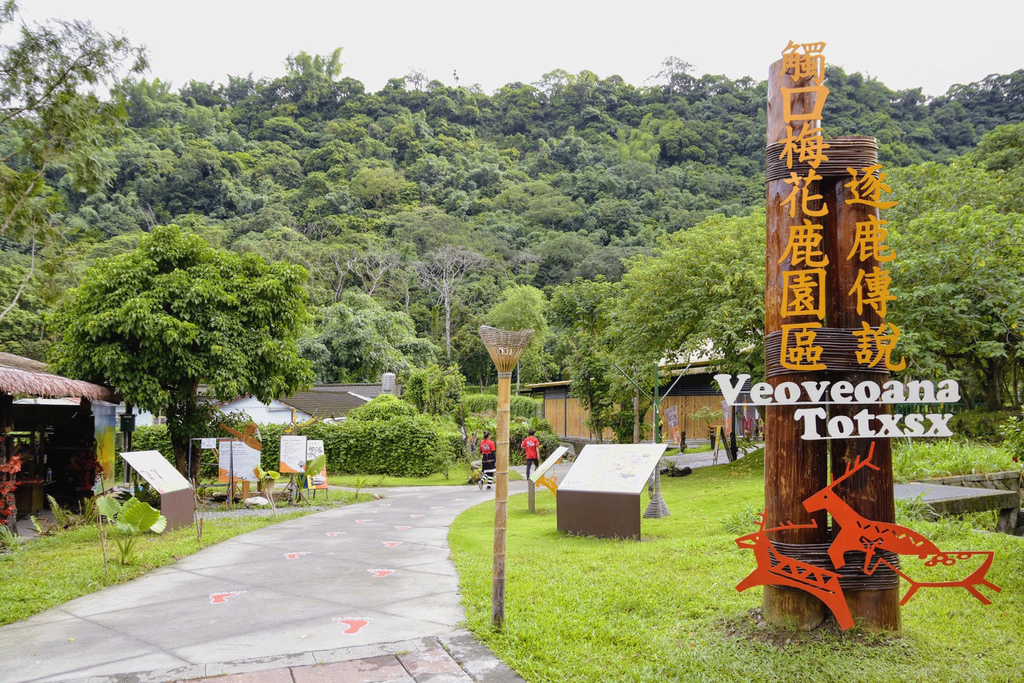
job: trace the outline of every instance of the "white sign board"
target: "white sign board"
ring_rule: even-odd
[[[325,454],[324,443],[322,440],[307,440],[307,461],[311,461]],[[309,488],[323,489],[327,489],[328,487],[326,462],[320,473],[313,475],[308,484]]]
[[[147,482],[161,494],[186,489],[190,487],[188,480],[176,470],[174,466],[169,462],[157,451],[126,452],[121,454],[124,460]]]
[[[280,436],[280,445],[279,468],[281,473],[304,473],[307,459],[307,436]]]
[[[561,446],[554,451],[535,469],[530,478],[536,484],[548,471],[552,467],[557,464],[568,450],[567,447]]]
[[[204,450],[213,450],[217,449],[217,440],[215,436],[211,438],[201,438],[201,442],[200,447]]]
[[[573,491],[640,494],[643,490],[661,459],[667,447],[667,444],[634,444],[616,445],[592,444],[584,447],[570,470],[559,485],[559,491]]]
[[[220,442],[218,463],[219,467],[219,481],[227,482],[231,477],[231,470],[233,465],[233,478],[238,481],[259,481],[254,471],[261,463],[261,452],[252,448],[239,440],[233,439],[222,439]]]

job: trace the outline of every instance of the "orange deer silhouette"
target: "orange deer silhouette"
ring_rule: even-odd
[[[834,486],[865,467],[876,470],[880,469],[871,463],[875,445],[872,441],[867,457],[863,461],[858,457],[852,465],[848,465],[845,473],[830,484],[807,499],[803,503],[808,512],[826,510],[841,528],[829,548],[828,554],[835,568],[840,570],[845,564],[844,552],[860,550],[865,552],[864,572],[871,576],[883,563],[912,585],[901,601],[902,606],[922,587],[962,587],[985,604],[992,604],[975,586],[982,585],[1001,593],[1001,588],[984,578],[992,564],[994,553],[989,551],[943,552],[934,543],[917,532],[901,525],[869,520],[855,511],[835,493]],[[957,581],[917,582],[875,552],[885,550],[901,555],[916,556],[926,560],[925,567],[932,567],[941,564],[948,566],[977,555],[987,556],[980,566],[965,578]]]
[[[834,487],[866,466],[877,471],[878,467],[871,463],[875,445],[872,441],[868,456],[862,461],[859,456],[852,465],[848,465],[844,474],[816,493],[802,502],[808,512],[826,510],[841,528],[827,552],[835,568],[840,570],[845,564],[844,554],[848,551],[864,550],[865,554],[864,572],[870,576],[874,573],[882,556],[875,557],[875,550],[882,549],[903,555],[915,555],[922,558],[942,552],[936,545],[920,534],[906,527],[893,523],[879,522],[867,519],[855,511],[834,491]]]
[[[786,586],[805,591],[818,598],[832,611],[841,629],[846,630],[855,624],[840,586],[838,574],[786,556],[780,553],[768,538],[767,533],[787,529],[801,529],[818,528],[816,523],[797,525],[790,523],[768,529],[764,528],[766,515],[762,512],[759,516],[758,531],[736,539],[737,547],[753,549],[757,563],[756,569],[735,587],[740,592],[758,585]]]

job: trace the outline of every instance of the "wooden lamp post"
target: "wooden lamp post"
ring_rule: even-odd
[[[494,550],[492,588],[492,627],[501,629],[504,620],[506,539],[507,531],[510,407],[511,379],[512,373],[532,337],[534,330],[511,331],[484,326],[479,329],[480,336],[498,372],[497,443],[495,483],[495,499]]]

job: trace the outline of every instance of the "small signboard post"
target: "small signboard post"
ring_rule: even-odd
[[[558,487],[557,528],[561,531],[607,538],[641,538],[641,526],[640,496],[667,448],[666,444],[632,444],[620,445],[590,444],[584,448]]]
[[[314,491],[313,496],[315,497],[317,490],[323,490],[329,499],[329,486],[327,478],[326,460],[320,473],[306,478],[307,487]],[[308,440],[306,450],[307,461],[313,461],[325,453],[323,440]]]
[[[295,476],[305,477],[305,469],[308,456],[307,452],[308,440],[306,436],[288,435],[281,435],[280,441],[279,472],[289,474],[289,482],[286,488],[297,499],[302,499],[303,495]]]
[[[534,486],[538,484],[547,488],[557,499],[557,480],[553,474],[547,475],[550,469],[561,461],[568,449],[567,447],[560,446],[547,457],[534,471],[530,477],[529,500],[529,512],[535,513],[534,496]]]
[[[187,479],[157,451],[123,452],[121,458],[161,495],[161,512],[167,519],[167,529],[171,530],[192,524],[194,519],[195,499],[193,491]]]

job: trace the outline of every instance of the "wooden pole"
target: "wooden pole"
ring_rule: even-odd
[[[870,273],[876,265],[887,271],[887,265],[879,262],[873,256],[863,261],[858,258],[848,258],[856,243],[857,224],[878,218],[878,209],[862,204],[845,204],[854,196],[845,185],[851,178],[845,177],[825,177],[822,182],[825,199],[832,210],[826,220],[826,231],[829,236],[829,295],[827,320],[830,327],[844,329],[861,329],[861,323],[866,322],[876,330],[883,320],[872,306],[864,305],[861,313],[856,312],[856,298],[849,293],[862,285],[856,281],[860,270]],[[838,495],[857,512],[870,520],[895,523],[891,439],[879,438],[875,440],[872,464],[879,470],[865,469],[836,486]],[[900,631],[901,625],[899,585],[885,590],[865,590],[845,589],[844,595],[857,624],[868,630]],[[865,439],[836,439],[831,442],[831,471],[834,478],[841,477],[857,456],[866,457],[870,441]],[[869,372],[833,371],[828,373],[832,382],[847,380],[855,386],[868,380],[882,385],[889,379],[889,373],[882,362]],[[845,415],[851,418],[866,406],[842,407],[833,404],[829,409],[829,417]],[[872,413],[891,412],[890,405],[871,406]],[[833,539],[837,530],[832,528]]]
[[[495,508],[492,590],[492,626],[497,629],[501,628],[504,620],[505,594],[508,487],[510,408],[510,392],[511,372],[498,372],[497,442],[495,489],[496,493]]]
[[[785,530],[773,534],[772,541],[793,544],[814,544],[828,542],[826,512],[807,513],[801,502],[826,485],[828,469],[826,441],[802,441],[794,415],[797,407],[772,404],[765,409],[765,481],[766,527],[775,527],[789,522],[800,524],[816,523],[818,528]],[[767,231],[765,309],[765,335],[781,332],[783,321],[782,315],[783,271],[790,261],[783,258],[788,243],[790,226],[803,224],[804,218],[817,222],[813,217],[805,216],[800,202],[796,202],[794,218],[790,216],[789,206],[782,204],[793,188],[782,179],[767,182]],[[767,622],[776,626],[809,630],[819,625],[828,611],[820,600],[806,592],[764,586],[764,615]],[[783,76],[781,59],[769,68],[767,123],[768,144],[787,138],[780,88]],[[806,372],[789,372],[772,374],[773,368],[766,367],[768,383],[774,387],[786,381],[799,382],[810,378]],[[793,111],[812,111],[811,97],[794,96],[792,104]],[[819,322],[815,316],[790,316],[785,319],[786,324]],[[794,135],[805,125],[820,127],[820,121],[793,122]],[[818,181],[811,184],[810,193],[818,193]]]
[[[492,585],[492,628],[501,629],[504,623],[506,575],[506,546],[508,510],[508,476],[511,374],[532,336],[534,330],[508,331],[484,326],[478,331],[498,371],[497,448],[496,454],[494,547]]]

